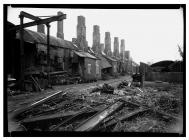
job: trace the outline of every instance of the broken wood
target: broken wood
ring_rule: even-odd
[[[35,87],[38,89],[40,90],[38,91],[43,91],[43,90],[40,86],[39,84],[32,75],[30,77],[34,83]]]
[[[109,127],[114,125],[118,122],[120,121],[121,122],[125,120],[135,116],[136,115],[140,113],[143,113],[149,110],[150,109],[138,109],[136,110],[135,110],[131,112],[128,114],[126,114],[123,116],[116,118],[116,120],[114,119],[106,124],[106,127]]]
[[[153,109],[155,108],[152,108],[138,104],[130,101],[128,101],[124,99],[119,99],[122,101],[135,105],[139,107],[145,108],[150,110],[157,114],[159,114],[163,116],[169,116],[167,117],[172,118],[176,120],[182,120],[182,118],[172,115],[162,111],[156,110]]]
[[[138,86],[137,88],[138,90],[143,93],[143,92]]]
[[[32,108],[37,106],[47,101],[61,93],[63,92],[61,91],[56,91],[56,92],[40,100],[28,105],[18,109],[13,112],[13,114],[12,118],[14,119],[20,114],[30,109],[32,109]],[[65,91],[65,93],[63,95],[67,93]]]
[[[102,121],[104,119],[108,116],[110,115],[118,109],[123,105],[123,103],[118,101],[119,102],[117,102],[103,110],[104,111],[101,111],[88,119],[83,123],[78,126],[74,131],[89,131]]]
[[[60,113],[49,115],[50,114],[47,115],[39,116],[31,118],[28,118],[21,121],[21,123],[32,123],[40,121],[47,121],[48,120],[49,121],[53,119],[57,119],[65,117],[69,117],[77,114],[79,111],[75,111],[77,112],[70,112],[64,113]]]
[[[64,126],[70,123],[72,123],[76,120],[84,115],[91,113],[96,113],[96,111],[93,111],[92,109],[92,111],[88,109],[84,110],[80,112],[68,119],[62,122],[49,130],[52,131],[56,131],[59,127]]]

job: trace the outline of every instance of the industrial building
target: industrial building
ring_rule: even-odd
[[[12,40],[9,46],[9,49],[11,53],[10,56],[9,61],[11,65],[8,68],[8,74],[17,79],[20,79],[20,77],[23,73],[20,72],[20,68],[24,72],[32,71],[36,73],[45,72],[49,72],[65,71],[72,75],[79,75],[83,81],[90,81],[97,80],[102,78],[102,74],[108,74],[114,76],[122,73],[127,74],[137,73],[137,69],[138,65],[134,62],[130,61],[130,52],[125,50],[125,40],[123,39],[121,40],[120,49],[119,53],[119,38],[114,36],[114,52],[111,51],[111,39],[110,32],[105,32],[105,36],[104,43],[100,42],[100,25],[93,25],[93,42],[92,47],[88,46],[88,42],[86,39],[86,32],[85,17],[81,16],[78,16],[77,31],[76,38],[72,38],[72,42],[64,39],[63,24],[63,20],[57,21],[57,37],[49,36],[49,64],[49,66],[47,62],[48,54],[47,50],[48,46],[47,41],[48,37],[45,33],[45,25],[43,24],[37,25],[37,32],[26,29],[23,30],[23,38],[24,46],[23,44],[24,56],[24,67],[15,64],[21,64],[19,49],[20,51],[20,42],[21,38],[19,30],[16,31],[10,35]],[[8,23],[8,29],[13,28],[15,25]],[[64,13],[58,11],[57,17]]]

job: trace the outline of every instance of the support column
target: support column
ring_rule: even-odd
[[[48,87],[51,87],[50,74],[50,36],[49,38],[50,34],[50,24],[48,23],[46,24],[47,28],[47,60],[48,74]]]
[[[23,74],[25,66],[24,55],[24,46],[23,31],[23,24],[24,16],[20,15],[19,17],[20,19],[20,33],[19,31],[20,35],[20,83],[21,89],[23,87],[24,77],[24,72]]]

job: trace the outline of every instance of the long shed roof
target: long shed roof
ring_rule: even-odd
[[[80,51],[74,51],[74,53],[80,57],[85,57],[94,59],[98,59],[96,57],[86,52]]]
[[[104,56],[100,55],[97,56],[101,59],[100,63],[101,61],[101,67],[102,69],[107,68],[109,68],[113,66],[108,62]]]
[[[104,55],[103,54],[104,57],[111,61],[117,62],[117,60],[111,57]]]
[[[42,33],[37,32],[26,29],[24,29],[24,33],[23,37],[25,42],[35,43],[46,44],[47,44],[47,35]],[[50,45],[53,46],[65,48],[77,50],[78,48],[75,46],[74,45],[72,42],[65,40],[63,40],[63,39],[52,36],[50,36]],[[20,35],[18,31],[16,37],[18,40],[20,37]]]

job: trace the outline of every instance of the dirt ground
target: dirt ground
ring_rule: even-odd
[[[183,124],[182,120],[183,116],[183,85],[157,81],[153,82],[144,82],[144,87],[140,88],[135,85],[128,85],[133,80],[129,75],[104,81],[99,81],[92,83],[77,84],[73,85],[59,86],[53,86],[53,88],[39,93],[34,93],[22,94],[15,96],[8,96],[8,114],[9,118],[17,109],[30,104],[50,95],[52,91],[57,91],[61,90],[66,93],[66,95],[57,97],[49,102],[43,104],[37,107],[31,109],[22,114],[19,121],[16,122],[9,119],[9,131],[13,131],[21,129],[23,132],[23,126],[25,131],[35,130],[40,131],[74,131],[91,119],[95,118],[98,113],[97,112],[105,111],[111,105],[122,100],[123,105],[115,110],[113,113],[100,120],[98,124],[91,128],[91,131],[126,132],[148,132],[171,133],[182,133]],[[124,81],[126,81],[126,85],[124,85]],[[22,128],[18,127],[22,125]]]

